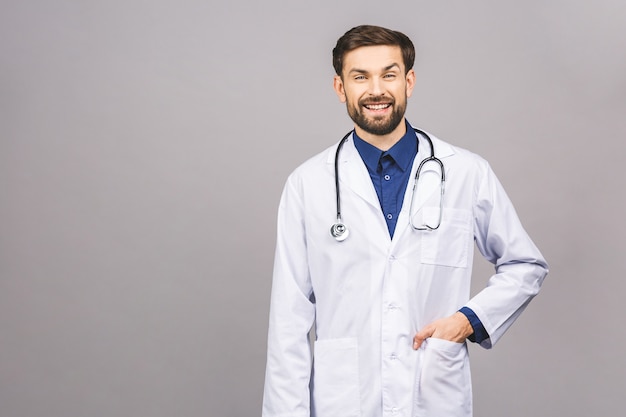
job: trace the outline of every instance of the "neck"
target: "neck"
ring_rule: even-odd
[[[359,127],[355,125],[355,130],[358,136],[365,141],[374,146],[382,151],[387,151],[401,139],[406,133],[406,124],[403,119],[394,130],[390,133],[386,135],[378,135],[372,134],[363,130]]]

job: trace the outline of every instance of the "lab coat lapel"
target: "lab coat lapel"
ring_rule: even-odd
[[[412,210],[413,215],[419,214],[421,210],[429,201],[433,201],[438,205],[441,182],[441,175],[439,164],[433,161],[425,163],[420,174],[419,182],[415,191],[416,175],[419,165],[424,159],[429,157],[431,151],[427,140],[420,136],[418,153],[413,163],[411,174],[404,197],[403,204],[394,236],[400,236],[404,230],[409,227],[409,212],[411,208],[411,200],[414,198]],[[443,162],[446,175],[446,180],[449,176],[450,168],[444,160],[455,153],[453,149],[450,145],[439,140],[434,136],[429,134],[435,149],[435,156]],[[421,221],[422,217],[418,215],[414,220]]]
[[[350,189],[360,197],[367,202],[380,210],[380,205],[373,184],[366,167],[355,146],[353,140],[352,135],[350,135],[340,152],[339,158],[339,171],[340,187],[344,189]],[[334,164],[334,152],[328,156],[330,162]]]

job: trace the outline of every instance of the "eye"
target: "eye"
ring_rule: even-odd
[[[396,78],[396,74],[394,73],[388,73],[384,75],[383,78],[388,79],[392,79]]]
[[[355,81],[362,81],[366,79],[364,75],[356,75],[354,78]]]

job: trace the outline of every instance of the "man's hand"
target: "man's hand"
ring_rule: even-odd
[[[420,347],[424,340],[430,337],[442,339],[454,342],[462,343],[473,333],[473,329],[467,317],[463,313],[457,312],[450,316],[437,320],[424,327],[414,336],[413,343],[413,349],[416,350]]]

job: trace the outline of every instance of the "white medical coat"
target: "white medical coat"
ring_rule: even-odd
[[[486,349],[495,344],[537,293],[547,272],[544,259],[523,228],[509,199],[486,161],[474,154],[432,137],[436,155],[445,165],[446,181],[442,224],[436,231],[414,231],[408,218],[415,173],[420,161],[431,154],[429,145],[422,137],[392,240],[368,171],[350,137],[341,150],[339,168],[342,216],[351,234],[344,242],[337,242],[328,231],[336,220],[334,172],[335,145],[301,165],[288,177],[279,206],[277,242],[271,300],[263,417],[398,417],[402,416],[463,417],[472,415],[471,381],[466,345],[429,337],[418,351],[411,350],[413,337],[419,329],[437,319],[449,316],[463,306],[472,308],[490,336],[482,344]],[[428,164],[422,172],[413,211],[417,224],[424,220],[437,223],[440,174],[435,164]],[[484,257],[495,265],[495,272],[484,289],[470,299],[470,287],[474,242]],[[316,339],[312,347],[308,335],[314,324]]]

